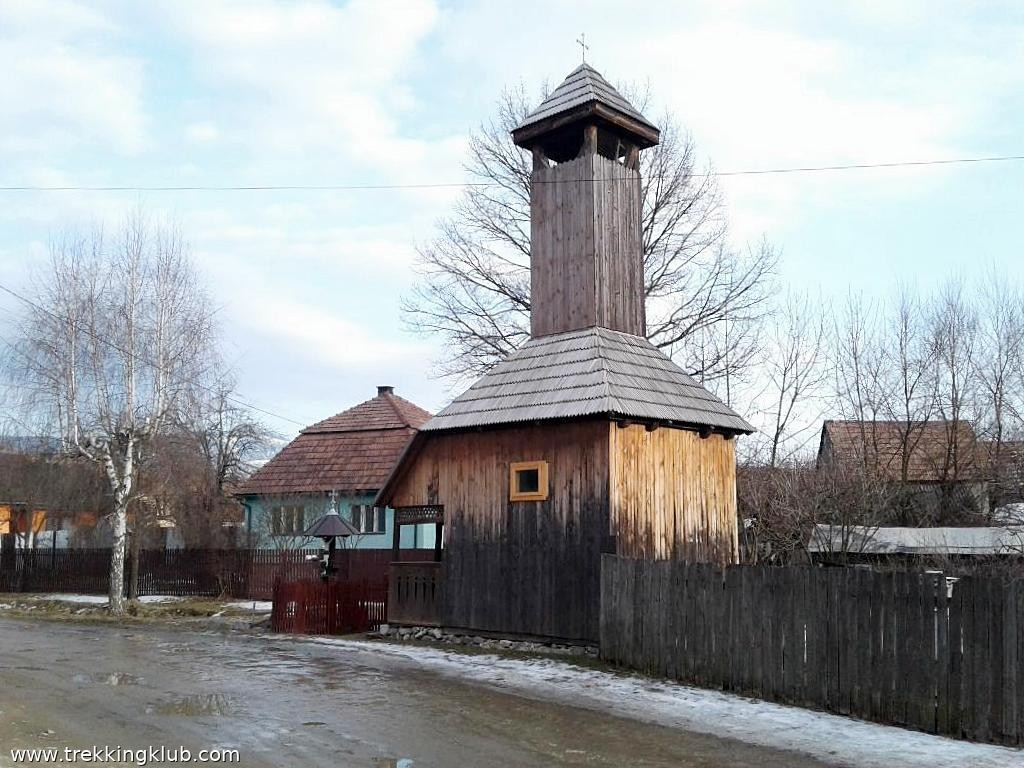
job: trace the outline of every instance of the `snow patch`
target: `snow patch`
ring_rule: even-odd
[[[185,599],[179,596],[163,595],[147,595],[138,598],[138,602],[145,604],[154,604],[174,602],[178,602]]]
[[[52,601],[81,604],[102,605],[106,605],[109,599],[105,596],[87,595],[77,594],[45,594],[41,595],[34,595],[27,599],[35,600]]]
[[[731,739],[755,745],[803,753],[828,763],[859,768],[965,768],[1010,768],[1024,765],[1024,751],[989,745],[981,745],[815,711],[771,703],[665,681],[583,668],[552,659],[510,659],[491,655],[471,656],[430,648],[328,638],[310,638],[317,644],[402,658],[431,671],[563,703],[661,725]],[[280,642],[282,635],[268,635]]]
[[[61,593],[59,594],[49,594],[26,596],[26,599],[102,606],[108,603],[108,596]],[[138,598],[138,602],[145,604],[156,604],[180,601],[185,598],[167,595],[146,595]]]
[[[235,601],[222,604],[224,608],[235,608],[249,610],[256,612],[271,613],[273,606],[272,601]]]

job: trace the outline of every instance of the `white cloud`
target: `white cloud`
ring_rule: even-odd
[[[45,152],[49,154],[88,143],[100,144],[107,150],[128,154],[138,153],[148,145],[147,123],[142,105],[144,75],[141,63],[135,57],[113,52],[107,47],[119,34],[115,27],[95,11],[77,4],[50,2],[7,2],[0,5],[0,62],[6,62],[0,84],[0,122],[5,126],[0,141],[0,155]]]
[[[204,84],[230,104],[221,112],[221,133],[261,153],[319,158],[328,166],[338,162],[369,170],[394,182],[420,181],[457,168],[462,145],[457,137],[421,138],[400,119],[417,101],[407,84],[418,48],[437,22],[438,10],[427,0],[400,2],[370,2],[355,0],[341,7],[319,0],[285,4],[262,0],[245,4],[169,2],[160,6],[167,25],[188,45]]]
[[[210,122],[200,122],[187,125],[185,129],[185,137],[187,141],[200,144],[214,142],[220,137],[220,130],[216,125]]]

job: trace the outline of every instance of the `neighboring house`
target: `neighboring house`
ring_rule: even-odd
[[[819,524],[813,529],[807,545],[807,550],[812,562],[824,564],[847,564],[934,565],[938,561],[967,561],[979,558],[1024,556],[1024,526],[986,527],[890,527],[836,526]]]
[[[41,438],[6,438],[0,445],[0,548],[56,548],[101,546],[104,542],[105,527],[100,525],[102,499],[96,489],[94,465],[44,452],[52,446]],[[11,444],[24,451],[10,449]]]
[[[395,507],[400,521],[433,519],[444,525],[444,552],[431,577],[423,563],[392,563],[392,594],[437,595],[428,618],[421,602],[389,601],[391,623],[434,623],[462,629],[593,642],[598,641],[602,552],[643,559],[679,559],[726,564],[737,561],[735,436],[754,431],[748,423],[690,377],[647,339],[642,256],[640,150],[658,144],[660,133],[597,72],[585,64],[573,72],[512,135],[517,146],[532,152],[531,201],[531,338],[423,426],[377,500]]]
[[[986,462],[973,428],[968,422],[934,421],[909,422],[893,421],[850,421],[828,420],[823,423],[817,460],[817,468],[856,475],[862,473],[879,480],[900,485],[910,518],[926,520],[955,519],[963,515],[987,515],[989,507]]]
[[[235,494],[246,509],[246,526],[252,545],[291,548],[308,540],[301,534],[327,510],[334,493],[338,511],[362,533],[344,546],[369,549],[384,549],[392,546],[393,510],[374,507],[374,498],[419,427],[431,417],[428,412],[395,394],[391,386],[380,386],[376,397],[302,430],[299,435],[239,486]],[[433,527],[413,526],[402,530],[402,546],[406,548],[434,548]]]

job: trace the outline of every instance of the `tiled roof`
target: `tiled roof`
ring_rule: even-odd
[[[683,426],[720,428],[734,432],[751,433],[755,428],[691,378],[646,339],[603,328],[590,328],[532,339],[489,372],[421,428],[425,432],[521,422],[601,415],[651,420]]]
[[[374,398],[304,429],[297,437],[239,487],[236,495],[286,494],[335,491],[344,492],[374,492],[381,487],[417,429],[430,418],[430,414],[412,403],[389,392],[383,392]]]
[[[517,130],[541,121],[560,113],[567,112],[586,104],[594,102],[603,104],[655,130],[658,130],[639,112],[598,72],[587,64],[583,63],[566,77],[564,81],[518,126]]]
[[[431,414],[413,403],[390,392],[384,392],[377,396],[343,412],[305,428],[302,432],[307,433],[362,431],[373,429],[383,429],[418,428],[431,418]]]
[[[907,458],[907,480],[911,482],[938,482],[949,479],[968,480],[980,478],[984,473],[984,457],[979,454],[975,432],[969,422],[955,422],[941,420],[916,422],[896,421],[848,421],[826,420],[823,427],[818,459],[819,465],[850,469],[864,467],[891,479],[901,478],[905,445]],[[953,446],[956,459],[953,465]]]

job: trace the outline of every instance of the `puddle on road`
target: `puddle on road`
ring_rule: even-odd
[[[184,716],[221,716],[230,714],[235,710],[229,697],[223,694],[195,694],[172,701],[147,708],[147,713],[152,714]]]
[[[376,768],[413,768],[414,764],[413,760],[409,758],[380,758],[376,763]]]
[[[313,727],[326,725],[326,722],[322,721],[309,721],[301,723],[305,727]]]
[[[77,683],[90,683],[114,686],[137,685],[144,683],[144,678],[125,672],[83,674],[77,674],[73,676],[73,681]]]

